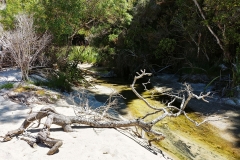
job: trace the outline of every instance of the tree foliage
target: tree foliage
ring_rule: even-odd
[[[210,71],[215,68],[216,69],[219,64],[224,63],[231,69],[239,60],[237,60],[239,52],[239,44],[240,40],[239,35],[240,32],[239,27],[239,17],[240,15],[239,10],[240,6],[239,2],[235,0],[214,1],[203,0],[199,1],[191,0],[178,0],[174,1],[168,0],[163,1],[147,0],[140,1],[136,1],[133,10],[133,20],[130,26],[125,33],[124,41],[119,41],[122,51],[119,57],[123,57],[122,52],[126,55],[130,55],[129,50],[131,51],[132,59],[131,64],[139,64],[133,66],[136,67],[141,63],[142,64],[146,63],[146,59],[149,63],[155,64],[162,66],[171,65],[173,70],[189,67],[191,68],[195,68],[199,67],[206,71]],[[233,76],[239,76],[235,69],[232,69]],[[199,8],[197,7],[195,1],[198,4]],[[236,86],[239,82],[235,82]],[[169,43],[170,41],[175,43]]]
[[[91,45],[97,48],[100,56],[108,62],[115,60],[126,63],[121,67],[130,67],[132,71],[138,70],[140,66],[151,69],[151,67],[144,67],[154,63],[160,66],[171,65],[173,70],[186,67],[199,67],[205,70],[215,68],[222,63],[226,63],[232,70],[233,76],[240,76],[232,64],[236,64],[239,62],[240,42],[239,20],[240,12],[240,2],[236,0],[218,0],[214,1],[208,0],[178,0],[174,1],[170,0],[131,0],[127,1],[123,0],[93,0],[89,1],[81,0],[70,0],[67,2],[62,2],[54,0],[38,0],[34,1],[26,0],[8,0],[6,9],[1,11],[1,23],[7,28],[14,28],[14,15],[20,12],[32,13],[35,19],[35,23],[39,26],[38,31],[41,32],[48,30],[53,33],[55,44],[60,45],[63,37],[66,35],[71,38],[75,33],[85,34],[87,38],[91,41]],[[131,56],[131,62],[128,61]],[[119,63],[113,63],[114,66]],[[238,80],[235,84],[239,83]]]

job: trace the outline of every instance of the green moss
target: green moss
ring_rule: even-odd
[[[162,150],[169,154],[173,158],[182,160],[187,159],[191,159],[195,156],[190,154],[192,154],[190,149],[187,148],[188,146],[180,141],[179,142],[180,137],[188,141],[205,150],[215,154],[224,159],[235,160],[240,159],[240,153],[239,149],[234,148],[233,144],[232,144],[218,135],[219,131],[218,129],[207,123],[205,123],[197,127],[197,126],[188,120],[185,116],[182,115],[176,118],[168,117],[156,124],[155,129],[163,133],[166,137],[165,139],[155,144]],[[130,89],[129,85],[125,85],[126,83],[116,81],[112,82],[107,81],[100,81],[103,83],[102,85],[113,88],[119,91],[126,99],[125,101],[127,105],[127,112],[130,112],[132,116],[137,118],[141,117],[146,114],[155,111],[146,106],[146,105],[142,100],[138,99]],[[136,88],[149,102],[149,103],[155,106],[163,107],[164,105],[160,102],[156,100],[152,99],[149,91],[139,90],[141,87],[141,85],[137,86],[136,84]],[[189,112],[188,116],[200,123],[203,119],[200,114],[193,112]],[[162,114],[160,113],[152,116],[145,120],[149,121]],[[205,156],[211,156],[209,155],[202,155]]]
[[[222,156],[227,158],[225,159],[231,159],[235,160],[240,159],[240,151],[234,148],[232,144],[218,135],[219,131],[218,129],[207,123],[205,123],[197,127],[197,126],[190,121],[185,117],[185,116],[181,115],[175,118],[171,117],[168,117],[156,124],[155,128],[166,135],[166,139],[155,144],[159,146],[159,147],[178,159],[189,159],[188,155],[192,154],[186,150],[182,150],[178,148],[176,143],[178,142],[174,141],[174,136],[179,136],[187,139],[215,153]],[[141,117],[147,113],[154,111],[148,107],[147,107],[145,103],[138,99],[136,99],[129,103],[129,110],[134,117]],[[199,121],[199,122],[203,120],[199,114],[192,112],[187,115],[195,120]],[[163,106],[162,104],[153,100],[148,98],[147,100],[152,104],[156,106]],[[152,116],[147,119],[149,121],[162,114],[161,113]],[[144,93],[146,98],[147,93]]]
[[[36,90],[36,89],[30,86],[23,86],[21,85],[19,86],[13,91],[17,92],[21,92],[32,91]]]
[[[0,89],[9,89],[13,88],[13,83],[6,83],[2,85],[1,84]]]
[[[37,89],[36,94],[41,96],[45,95],[45,91],[43,90],[38,90]]]

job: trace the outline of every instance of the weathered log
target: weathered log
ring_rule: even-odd
[[[157,131],[152,129],[154,125],[166,117],[176,117],[182,114],[188,119],[197,125],[202,124],[211,120],[204,120],[203,122],[199,123],[193,120],[187,116],[184,110],[191,98],[201,99],[206,102],[205,98],[209,96],[210,92],[203,95],[202,93],[198,96],[193,93],[190,85],[185,84],[186,89],[182,91],[187,92],[187,98],[185,98],[185,94],[181,94],[182,96],[178,93],[177,95],[166,93],[164,95],[169,95],[173,99],[164,107],[153,106],[136,91],[134,87],[136,81],[146,75],[150,76],[152,74],[146,73],[144,69],[141,74],[137,72],[138,76],[135,76],[133,83],[131,86],[132,90],[137,96],[139,99],[143,100],[148,107],[155,111],[147,114],[141,118],[137,119],[129,120],[107,120],[103,118],[105,114],[106,110],[101,114],[97,112],[90,110],[82,110],[85,114],[77,116],[66,116],[57,112],[54,108],[50,106],[44,107],[38,112],[30,114],[24,121],[18,129],[10,131],[2,138],[4,142],[11,141],[12,137],[17,136],[23,134],[25,130],[29,127],[32,122],[37,120],[40,124],[41,119],[45,117],[47,118],[41,131],[32,139],[22,139],[28,142],[32,146],[40,142],[50,147],[50,149],[47,154],[50,155],[56,153],[63,143],[62,140],[56,139],[50,137],[50,130],[52,123],[62,127],[65,132],[72,132],[73,130],[71,126],[73,124],[83,124],[94,127],[103,128],[116,128],[136,126],[142,129],[147,133],[154,135],[153,139],[148,141],[150,146],[152,141],[158,141],[164,139],[165,136],[161,133]],[[149,116],[158,113],[163,113],[157,117],[149,122],[145,122],[144,119]],[[177,99],[182,100],[179,108],[171,104]],[[91,113],[90,117],[88,113]]]
[[[27,117],[19,128],[15,130],[9,131],[4,137],[3,141],[5,142],[9,141],[15,136],[22,134],[32,122],[38,120],[39,122],[42,118],[47,117],[46,121],[42,130],[37,135],[35,140],[31,140],[23,138],[23,140],[27,141],[32,147],[39,141],[44,144],[50,147],[51,148],[48,152],[47,154],[50,155],[54,154],[63,143],[61,140],[52,138],[50,136],[50,128],[52,124],[55,124],[61,126],[65,132],[72,132],[73,130],[71,126],[71,124],[75,123],[76,124],[83,124],[99,128],[117,128],[124,127],[137,126],[141,128],[145,131],[153,134],[156,136],[160,137],[164,137],[165,136],[161,133],[152,130],[152,125],[153,124],[144,122],[142,119],[138,119],[119,121],[98,121],[94,119],[89,119],[85,117],[71,116],[67,116],[57,113],[55,109],[52,107],[43,107],[39,112],[35,113],[33,113]]]

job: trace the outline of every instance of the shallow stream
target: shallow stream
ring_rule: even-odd
[[[166,118],[160,122],[156,124],[156,129],[164,134],[166,138],[160,142],[156,143],[155,145],[159,146],[161,150],[165,151],[168,154],[174,159],[199,160],[235,160],[240,159],[240,152],[239,148],[234,147],[230,142],[222,138],[218,134],[219,130],[211,125],[206,123],[198,127],[183,116],[180,116],[176,118]],[[98,79],[96,83],[103,86],[111,88],[118,91],[125,99],[119,101],[121,107],[118,110],[120,114],[126,117],[130,118],[134,118],[141,117],[147,113],[151,112],[152,110],[146,106],[144,102],[137,98],[137,97],[132,91],[130,87],[131,81],[126,80],[117,78],[106,78],[104,79]],[[167,100],[160,97],[157,94],[151,95],[154,90],[152,85],[148,85],[147,88],[150,90],[145,91],[143,86],[139,82],[136,86],[137,91],[153,105],[158,106],[164,106],[164,103],[160,102]],[[201,114],[188,109],[188,116],[200,122],[203,119]],[[98,101],[105,102],[109,95],[96,94],[96,98]],[[160,115],[155,115],[150,118],[153,118]],[[144,80],[145,83],[148,80]]]

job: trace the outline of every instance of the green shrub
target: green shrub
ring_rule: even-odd
[[[56,75],[52,75],[49,79],[48,81],[35,81],[34,84],[38,86],[46,86],[53,89],[57,89],[63,92],[63,91],[70,92],[71,90],[71,86],[70,82],[68,82],[66,75],[62,72],[60,72]]]
[[[240,52],[238,48],[238,52],[235,59],[235,63],[233,63],[232,74],[233,72],[233,87],[235,87],[239,85],[240,83]]]
[[[50,76],[49,80],[45,82],[40,81],[36,82],[35,81],[35,85],[46,86],[50,88],[58,89],[62,91],[65,91],[70,92],[71,90],[72,85],[81,85],[87,82],[83,81],[82,71],[81,70],[77,68],[78,62],[79,61],[70,61],[72,62],[68,62],[62,66],[60,66],[60,71],[59,71],[55,74]]]
[[[82,46],[75,46],[73,47],[72,48],[72,49],[69,54],[69,61],[75,61],[91,63],[96,63],[98,59],[98,55],[99,57],[97,50],[93,47],[86,46],[88,47]]]
[[[67,78],[65,73],[60,72],[57,76],[53,76],[47,83],[47,85],[49,88],[60,89],[61,91],[65,91],[70,92],[71,90],[71,85]]]
[[[174,39],[164,38],[161,40],[160,41],[158,45],[158,47],[155,53],[154,53],[156,57],[157,58],[161,58],[161,55],[162,57],[165,53],[169,54],[173,53],[173,52],[175,49],[176,45],[176,41]]]

